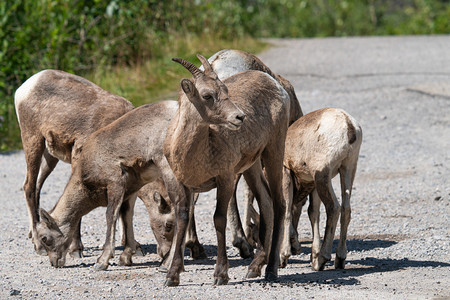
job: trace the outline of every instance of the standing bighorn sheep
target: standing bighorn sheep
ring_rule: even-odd
[[[162,149],[167,127],[170,120],[179,107],[176,101],[165,101],[158,103],[142,106],[131,111],[110,124],[100,129],[88,137],[82,147],[78,149],[77,160],[73,165],[73,171],[63,194],[49,215],[41,208],[41,220],[36,227],[38,237],[48,252],[51,264],[56,267],[64,266],[67,249],[76,231],[76,225],[80,220],[82,216],[99,206],[106,206],[107,231],[103,254],[98,258],[95,268],[101,270],[107,269],[109,259],[114,255],[115,224],[120,211],[124,219],[125,248],[120,258],[121,264],[128,265],[132,263],[131,258],[135,251],[137,244],[134,239],[132,224],[133,211],[137,193],[146,184],[161,178],[171,199],[177,202],[178,194],[178,183],[169,166]]]
[[[221,80],[243,71],[250,70],[258,70],[268,74],[278,81],[288,94],[290,99],[289,120],[289,126],[304,114],[303,113],[294,89],[290,82],[279,74],[276,74],[257,57],[250,53],[239,50],[228,49],[224,49],[211,56],[208,60],[213,69]],[[233,196],[229,204],[228,217],[230,224],[232,240],[232,244],[240,250],[240,255],[245,258],[250,256],[250,251],[256,244],[250,229],[252,225],[250,220],[252,215],[250,212],[252,206],[247,205],[244,211],[244,222],[245,226],[243,228],[238,212],[236,198]],[[254,196],[247,184],[244,182],[244,197],[246,203],[252,203]]]
[[[41,189],[45,180],[54,169],[59,160],[72,164],[77,158],[73,155],[90,134],[115,120],[127,112],[133,109],[133,105],[125,99],[107,92],[91,82],[81,77],[57,70],[44,70],[31,77],[18,88],[15,94],[15,107],[18,118],[27,167],[27,172],[25,182],[23,186],[30,220],[30,228],[29,237],[32,237],[36,252],[43,255],[45,251],[36,236],[36,224],[39,220],[38,208]],[[71,246],[71,253],[76,256],[81,256],[82,246],[79,236]]]
[[[285,219],[283,240],[281,248],[281,263],[284,267],[291,253],[291,241],[298,242],[296,231],[301,210],[306,201],[306,197],[311,194],[308,212],[313,232],[313,238],[311,259],[313,268],[317,270],[322,270],[331,257],[332,244],[339,215],[341,213],[340,241],[336,253],[335,268],[344,268],[347,251],[346,245],[347,231],[351,216],[350,199],[362,138],[362,131],[360,126],[354,118],[341,109],[331,108],[324,108],[319,110],[306,114],[289,127],[286,138],[284,163],[285,167],[283,179],[284,196],[287,202]],[[320,246],[319,220],[320,208],[320,200],[325,206],[327,215],[324,239],[322,246]],[[332,186],[332,178],[339,173],[340,177],[342,201],[341,208],[338,202]]]
[[[217,200],[214,221],[218,243],[218,253],[214,276],[214,283],[219,285],[228,283],[228,262],[225,243],[225,230],[227,219],[227,208],[234,191],[236,174],[242,173],[255,194],[261,211],[262,228],[260,237],[264,247],[249,266],[248,277],[260,276],[262,265],[269,259],[266,269],[266,278],[273,279],[277,274],[279,262],[279,246],[284,204],[282,198],[281,184],[282,176],[282,162],[284,154],[284,144],[289,118],[289,96],[279,83],[268,74],[258,71],[246,71],[225,79],[222,84],[208,62],[202,55],[197,55],[204,67],[204,72],[191,63],[182,59],[175,59],[194,75],[192,79],[183,79],[178,99],[179,109],[169,125],[164,146],[164,152],[175,175],[182,184],[180,191],[185,193],[175,204],[177,219],[177,229],[174,241],[174,250],[173,259],[166,278],[166,285],[174,286],[179,284],[179,275],[183,270],[183,243],[191,206],[187,196],[193,192],[204,191],[217,187]],[[262,172],[260,157],[264,160],[268,175],[267,183]]]

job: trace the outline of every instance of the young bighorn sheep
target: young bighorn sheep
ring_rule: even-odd
[[[292,238],[292,225],[295,233],[298,223],[298,219],[307,196],[311,194],[308,212],[311,223],[313,234],[312,252],[311,257],[312,265],[315,270],[322,270],[331,257],[332,244],[339,215],[341,213],[340,225],[341,223],[339,244],[336,253],[335,268],[344,268],[347,251],[346,244],[347,230],[351,216],[350,199],[362,138],[362,129],[355,119],[343,110],[335,108],[324,108],[319,110],[306,114],[289,127],[286,139],[285,148],[283,184],[285,198],[287,202],[283,238],[281,249],[281,263],[284,267],[291,253],[291,240],[298,241],[296,233]],[[320,247],[319,219],[320,207],[320,200],[325,206],[327,216],[324,240]],[[339,205],[332,186],[332,178],[339,173],[340,175],[342,206]],[[294,216],[290,216],[294,210]]]
[[[82,216],[99,206],[106,206],[107,231],[103,254],[98,258],[95,268],[101,270],[107,269],[109,260],[114,254],[115,225],[119,212],[124,216],[125,248],[120,258],[121,264],[128,265],[132,263],[131,257],[135,253],[137,244],[134,239],[132,224],[133,211],[137,193],[144,185],[161,177],[172,200],[176,201],[178,196],[177,192],[178,184],[163,153],[162,149],[167,127],[170,120],[179,107],[176,101],[166,101],[142,106],[131,111],[110,124],[90,135],[76,154],[77,159],[73,166],[73,171],[63,194],[49,215],[41,208],[41,221],[36,225],[37,236],[45,247],[49,256],[51,264],[56,267],[64,266],[66,253]]]
[[[228,263],[225,244],[225,230],[227,219],[227,208],[234,191],[236,174],[242,173],[257,197],[261,212],[262,228],[260,237],[264,247],[249,266],[248,278],[260,275],[262,266],[269,255],[268,264],[266,268],[266,278],[273,279],[277,274],[279,262],[279,245],[283,214],[283,206],[281,186],[285,134],[287,130],[289,115],[289,96],[279,83],[268,74],[258,71],[245,71],[228,78],[221,82],[204,56],[197,55],[204,67],[204,72],[191,63],[182,59],[173,59],[192,73],[193,79],[182,79],[180,93],[178,99],[180,107],[169,125],[164,146],[164,152],[175,175],[182,184],[180,191],[186,194],[176,202],[177,230],[174,240],[175,245],[172,263],[166,277],[166,285],[174,286],[179,284],[179,275],[183,270],[183,257],[182,248],[191,204],[187,196],[193,192],[207,191],[217,186],[217,200],[214,221],[218,243],[218,253],[214,276],[214,283],[219,285],[228,283]],[[260,157],[263,161],[268,172],[268,187],[262,172]]]
[[[45,251],[36,236],[36,224],[39,220],[38,208],[41,189],[45,180],[54,169],[59,160],[72,164],[76,159],[74,154],[89,135],[98,129],[107,125],[129,111],[133,109],[133,105],[125,99],[107,92],[91,82],[81,77],[61,71],[53,70],[44,70],[31,77],[18,88],[15,94],[15,107],[21,131],[22,142],[27,166],[27,173],[23,188],[27,204],[30,221],[30,228],[29,237],[33,237],[33,242],[37,253],[44,255]],[[81,255],[82,249],[81,241],[78,236],[71,247],[71,253],[76,256]]]

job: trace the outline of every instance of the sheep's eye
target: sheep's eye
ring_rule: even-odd
[[[45,236],[44,235],[41,239],[42,243],[47,244],[48,240],[49,239]]]
[[[210,100],[213,98],[212,95],[208,94],[204,95],[203,96],[204,99],[209,101]]]
[[[168,232],[172,230],[173,226],[174,225],[170,222],[166,222],[165,227],[166,231]]]

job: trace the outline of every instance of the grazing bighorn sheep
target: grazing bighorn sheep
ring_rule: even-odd
[[[281,249],[281,263],[284,267],[291,253],[291,240],[298,241],[297,235],[292,236],[292,229],[296,230],[301,209],[306,201],[306,197],[312,193],[308,211],[313,233],[313,238],[311,259],[313,268],[317,270],[322,270],[331,257],[332,244],[339,215],[341,213],[340,225],[341,223],[339,244],[336,253],[335,268],[344,268],[347,251],[346,245],[347,231],[351,216],[350,199],[362,138],[362,129],[355,119],[343,110],[335,108],[324,108],[319,110],[306,114],[289,127],[286,139],[285,148],[283,183],[284,195],[287,202],[283,238]],[[319,220],[320,208],[320,200],[325,206],[327,217],[324,239],[322,246],[320,246]],[[341,209],[334,192],[331,179],[338,174],[340,174],[342,201]],[[296,213],[291,217],[294,207]]]
[[[177,220],[177,230],[174,240],[175,245],[172,263],[166,277],[166,285],[174,286],[179,284],[179,275],[183,270],[183,243],[191,205],[187,196],[194,192],[207,191],[217,186],[217,201],[214,219],[218,243],[217,261],[214,274],[214,284],[226,284],[228,280],[228,263],[225,244],[225,232],[228,204],[235,189],[236,174],[242,173],[257,197],[262,217],[261,240],[264,246],[249,266],[248,277],[259,276],[268,256],[269,260],[266,269],[266,278],[273,279],[277,274],[279,262],[279,246],[284,204],[281,191],[283,148],[289,117],[289,96],[279,83],[268,74],[258,71],[245,71],[228,78],[221,82],[207,60],[202,55],[197,55],[206,70],[204,72],[191,63],[182,59],[173,59],[191,72],[194,78],[181,80],[181,88],[178,99],[180,107],[169,125],[164,146],[164,152],[175,175],[182,184],[180,191],[186,193],[175,204]],[[269,174],[266,183],[261,167],[261,157]]]
[[[73,171],[63,194],[49,215],[41,208],[41,221],[36,225],[37,236],[43,244],[47,251],[52,265],[59,268],[64,265],[67,250],[82,216],[99,206],[106,206],[107,230],[104,249],[95,266],[98,271],[107,269],[109,260],[114,254],[115,225],[119,212],[124,216],[125,248],[120,258],[121,264],[128,265],[132,263],[131,257],[135,253],[137,244],[134,239],[132,224],[133,211],[137,193],[144,185],[157,179],[162,178],[171,199],[176,202],[178,196],[177,192],[178,184],[164,155],[162,149],[167,127],[170,120],[179,107],[176,101],[167,101],[143,106],[131,111],[110,124],[98,130],[89,136],[81,147],[77,149],[77,159],[73,166]]]
[[[163,260],[160,270],[164,270],[166,266],[163,264],[170,264],[170,262],[166,261],[172,244],[176,220],[175,219],[174,205],[170,199],[162,179],[157,180],[147,184],[138,191],[138,196],[143,202],[146,207],[149,217],[151,227],[157,241],[157,253]],[[198,259],[207,258],[204,248],[199,242],[196,231],[194,214],[192,215],[186,236],[185,246],[190,250],[191,256],[194,259]],[[196,202],[198,197],[198,193],[194,198],[194,202]],[[121,244],[125,244],[124,239]]]
[[[19,123],[27,167],[26,179],[23,187],[28,209],[30,225],[29,237],[33,237],[33,242],[37,253],[44,255],[45,251],[36,236],[36,224],[39,220],[38,208],[41,189],[45,180],[54,169],[59,160],[72,164],[76,159],[74,154],[90,134],[115,120],[127,112],[133,109],[133,105],[125,99],[107,92],[91,82],[81,77],[61,71],[53,70],[44,70],[32,76],[19,87],[15,94],[15,107]],[[79,236],[71,246],[71,253],[76,256],[80,256],[83,248]]]

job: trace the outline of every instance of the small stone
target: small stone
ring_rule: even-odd
[[[10,295],[13,296],[19,295],[22,293],[18,290],[13,289],[11,290],[10,291]]]
[[[433,199],[436,201],[438,201],[442,199],[442,197],[440,196],[438,196]]]

